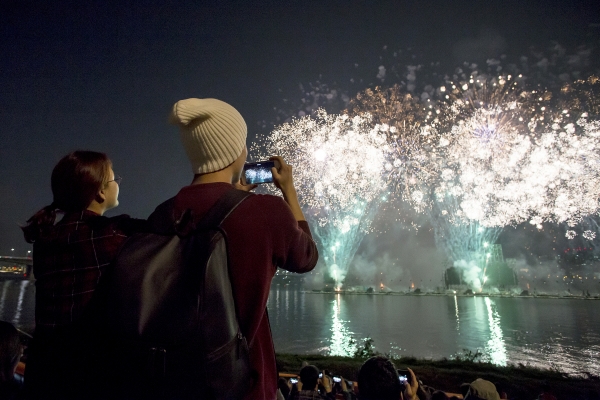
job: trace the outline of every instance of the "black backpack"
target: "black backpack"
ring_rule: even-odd
[[[228,271],[227,239],[220,226],[227,217],[250,193],[233,189],[227,192],[199,222],[188,210],[180,216],[174,216],[174,198],[158,206],[148,220],[152,233],[138,233],[127,240],[116,259],[103,288],[103,311],[108,328],[111,358],[118,357],[112,362],[125,363],[127,371],[114,378],[118,393],[112,393],[119,398],[226,399],[240,398],[253,384],[249,360],[249,346],[239,327]]]

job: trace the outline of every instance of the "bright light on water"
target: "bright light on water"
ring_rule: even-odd
[[[494,302],[489,297],[485,297],[485,305],[486,303],[488,317],[490,334],[490,338],[487,343],[485,351],[489,356],[492,363],[498,365],[503,366],[507,366],[507,354],[500,322],[500,317],[496,309]]]
[[[332,303],[331,332],[331,337],[330,341],[329,354],[333,356],[351,356],[354,352],[356,348],[351,342],[352,336],[352,332],[350,332],[346,326],[346,322],[340,318],[341,304],[340,293]]]
[[[372,337],[377,351],[402,356],[437,359],[448,358],[467,349],[481,352],[484,358],[499,365],[524,363],[541,368],[554,367],[571,375],[587,371],[596,375],[600,374],[600,320],[596,318],[597,306],[594,301],[579,300],[520,298],[489,298],[482,296],[418,296],[317,294],[301,293],[290,295],[289,306],[283,299],[287,291],[273,290],[269,298],[269,311],[276,351],[286,353],[352,354],[355,349],[347,344],[353,336],[358,342],[367,337]]]
[[[21,315],[23,308],[23,302],[25,297],[26,291],[27,288],[30,282],[27,280],[25,280],[20,282],[20,288],[18,297],[17,302],[17,304],[13,321],[14,325],[20,321]]]

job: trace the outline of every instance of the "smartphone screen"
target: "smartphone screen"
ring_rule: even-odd
[[[294,384],[298,383],[298,379],[294,378],[290,378],[289,381],[290,383]]]
[[[323,374],[321,373],[319,373],[319,378],[322,378],[323,376]]]
[[[340,377],[334,376],[333,379],[334,382],[341,382],[341,378]]]
[[[398,371],[399,377],[400,382],[403,384],[410,384],[410,374],[408,370],[403,370],[399,369]]]
[[[269,183],[273,182],[273,178],[271,168],[275,167],[275,161],[260,161],[262,162],[249,163],[245,163],[243,172],[246,184],[258,184]]]

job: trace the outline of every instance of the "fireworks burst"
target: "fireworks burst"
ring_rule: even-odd
[[[573,227],[599,211],[600,185],[600,123],[597,118],[600,111],[600,81],[594,76],[552,89],[525,88],[526,78],[522,75],[479,73],[475,64],[468,73],[459,68],[452,78],[447,77],[436,87],[425,84],[420,95],[412,94],[408,85],[395,85],[389,88],[366,89],[349,101],[343,115],[329,115],[320,110],[314,118],[305,117],[280,126],[267,137],[267,154],[281,154],[295,165],[301,201],[308,214],[331,278],[341,282],[361,239],[371,226],[377,207],[396,208],[399,219],[406,223],[409,208],[428,217],[434,229],[437,242],[455,262],[481,263],[484,242],[493,245],[503,227],[528,222],[541,230],[546,222],[570,226],[566,238],[574,238],[577,234]],[[595,230],[587,229],[581,236],[588,240],[595,240]]]
[[[418,99],[404,92],[402,88],[397,85],[387,89],[376,88],[364,90],[349,102],[347,113],[360,116],[369,115],[376,128],[386,135],[387,141],[390,145],[390,154],[385,166],[386,179],[393,195],[413,204],[418,211],[423,211],[419,206],[423,200],[423,193],[419,188],[419,184],[426,182],[436,174],[435,167],[431,162],[437,150],[432,143],[432,138],[435,127],[435,123],[429,123],[432,115],[431,109],[422,105]]]
[[[384,129],[374,128],[368,116],[350,118],[346,115],[329,115],[321,109],[315,118],[304,117],[282,125],[273,131],[266,140],[266,154],[278,154],[295,166],[294,177],[301,204],[308,215],[312,231],[319,245],[322,259],[326,264],[329,275],[339,287],[343,281],[350,263],[364,235],[369,231],[378,205],[385,200],[386,187],[383,173],[389,150]]]
[[[449,81],[438,89],[431,89],[419,98],[405,93],[397,86],[387,89],[365,90],[349,103],[349,111],[357,115],[370,114],[376,126],[383,126],[392,149],[391,158],[386,164],[389,184],[399,199],[428,216],[435,230],[437,243],[454,260],[472,264],[481,258],[481,245],[474,246],[473,242],[494,243],[503,227],[528,221],[539,229],[547,222],[575,224],[585,216],[597,213],[600,194],[599,121],[589,119],[587,110],[597,111],[598,79],[593,78],[563,87],[561,98],[547,91],[528,91],[519,86],[524,77],[511,75],[491,77],[472,72],[464,81]],[[594,240],[591,230],[585,234],[586,239]]]
[[[596,235],[596,233],[590,230],[586,230],[585,232],[584,230],[583,237],[586,239],[591,241],[595,239]]]
[[[553,97],[547,93],[528,92],[519,88],[511,76],[491,78],[479,77],[473,73],[468,82],[448,83],[448,90],[445,86],[436,91],[443,97],[434,103],[428,98],[421,110],[427,112],[423,120],[414,124],[410,135],[397,136],[402,140],[392,140],[396,160],[391,160],[391,166],[398,166],[391,175],[403,176],[401,189],[404,199],[421,211],[431,209],[435,201],[449,194],[456,197],[460,206],[451,217],[456,222],[478,221],[482,226],[497,227],[518,224],[528,220],[538,225],[546,221],[558,223],[565,221],[578,221],[582,216],[597,213],[600,194],[599,121],[589,119],[587,112],[582,112],[581,101],[556,101],[563,110],[559,113],[552,111],[548,103]],[[595,109],[592,93],[598,89],[598,79],[590,78],[587,83],[593,88],[580,97],[586,98],[589,108]],[[566,102],[579,104],[579,111],[564,109]],[[419,166],[408,173],[401,167],[407,164]],[[406,136],[411,138],[409,146],[405,146]],[[381,109],[389,112],[390,106]]]

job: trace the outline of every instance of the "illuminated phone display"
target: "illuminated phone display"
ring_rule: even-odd
[[[246,184],[254,184],[273,183],[273,177],[271,169],[275,167],[275,161],[261,161],[263,162],[249,163],[245,163],[243,172]]]

